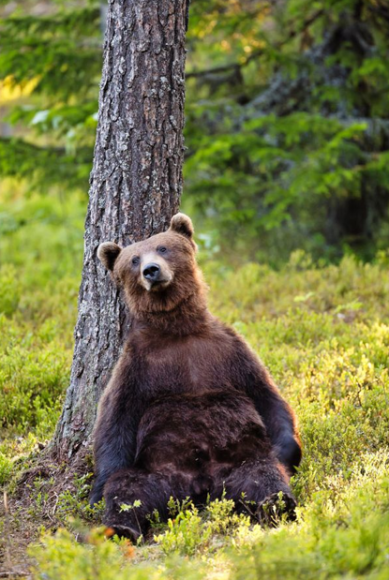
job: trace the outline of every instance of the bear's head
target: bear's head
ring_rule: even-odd
[[[102,243],[98,249],[98,257],[102,263],[110,272],[116,283],[124,290],[127,303],[132,313],[137,316],[155,313],[166,313],[175,309],[182,303],[195,296],[202,302],[204,295],[204,284],[195,259],[196,245],[193,239],[194,230],[191,218],[179,212],[171,220],[170,227],[166,232],[157,234],[145,240],[123,248],[112,242]]]

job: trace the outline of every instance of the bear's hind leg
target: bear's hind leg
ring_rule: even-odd
[[[223,483],[224,488],[227,499],[234,499],[238,512],[245,512],[261,523],[274,524],[281,514],[285,513],[289,519],[293,519],[296,505],[295,499],[288,484],[289,478],[282,466],[275,462],[270,465],[268,460],[257,460],[245,462],[239,466],[234,468]],[[282,499],[279,498],[282,491]]]
[[[141,535],[145,536],[150,526],[148,517],[157,509],[161,520],[166,520],[168,515],[168,500],[172,497],[181,501],[189,495],[186,488],[185,481],[175,477],[173,482],[171,477],[156,473],[150,473],[137,469],[123,469],[111,476],[104,487],[104,495],[106,506],[103,522],[107,527],[112,528],[117,535],[129,538],[135,542]]]

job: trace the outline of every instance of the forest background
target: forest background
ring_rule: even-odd
[[[345,573],[384,578],[388,549],[389,469],[385,458],[388,444],[388,323],[389,81],[389,6],[385,0],[294,0],[272,1],[192,0],[187,37],[185,157],[182,208],[195,219],[201,262],[211,287],[211,308],[225,321],[236,326],[265,361],[299,416],[306,456],[293,488],[302,506],[299,522],[270,533],[212,513],[197,520],[192,510],[162,535],[154,554],[164,578],[175,561],[180,578],[187,560],[168,560],[174,554],[190,554],[192,577],[203,577],[202,564],[209,557],[213,574],[239,578],[264,570],[269,577],[281,569],[286,577],[334,577]],[[0,375],[1,401],[0,483],[12,493],[19,476],[54,431],[69,380],[78,289],[82,265],[83,229],[96,126],[105,8],[101,2],[0,2]],[[22,510],[9,536],[30,543],[42,526],[50,531],[62,523],[71,533],[43,539],[45,549],[33,553],[39,562],[35,577],[74,578],[63,551],[84,578],[99,557],[101,577],[118,576],[127,557],[135,578],[150,557],[149,551],[123,556],[124,548],[95,538],[85,547],[72,541],[77,527],[70,518],[95,519],[86,506],[88,478],[75,482],[77,493],[59,496],[53,515],[49,477],[34,481],[35,499],[28,514]],[[6,541],[1,554],[6,565],[12,551]]]

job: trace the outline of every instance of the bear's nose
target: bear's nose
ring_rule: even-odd
[[[144,268],[142,272],[143,276],[148,280],[152,282],[155,282],[159,280],[161,270],[159,265],[155,263],[148,263]]]

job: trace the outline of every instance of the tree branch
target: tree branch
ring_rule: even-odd
[[[231,70],[235,70],[239,71],[246,66],[253,60],[264,54],[265,50],[263,49],[259,49],[255,51],[241,62],[239,63],[236,62],[208,69],[186,73],[186,79],[195,78],[204,78],[230,71]],[[274,45],[272,49],[278,50],[299,34],[305,32],[317,19],[323,15],[324,10],[319,10],[304,21],[302,28],[297,30],[295,29],[290,32],[286,39]]]

